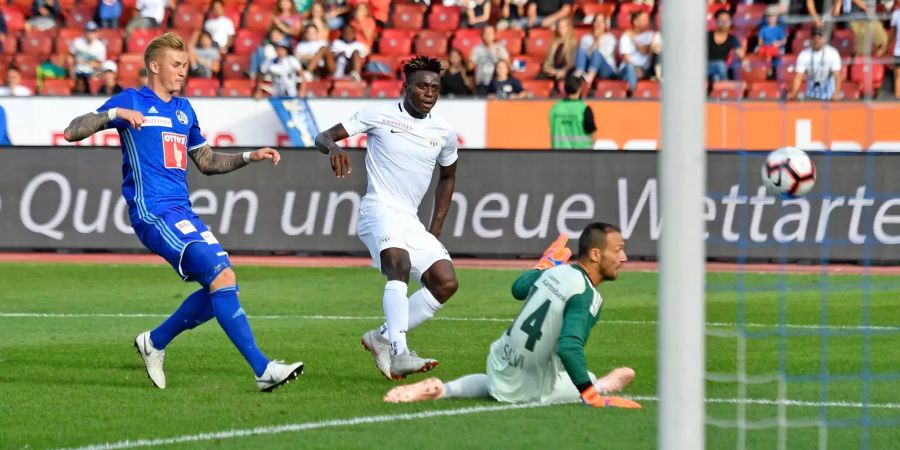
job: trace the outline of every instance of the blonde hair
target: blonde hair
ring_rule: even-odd
[[[153,39],[147,47],[144,54],[144,59],[145,65],[149,67],[150,60],[155,60],[164,50],[169,49],[184,52],[186,52],[186,45],[182,38],[176,34],[172,33],[166,33]]]

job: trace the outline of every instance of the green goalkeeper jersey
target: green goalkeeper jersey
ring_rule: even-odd
[[[490,394],[498,400],[511,402],[550,401],[570,398],[573,393],[577,396],[576,387],[592,382],[586,363],[584,348],[591,329],[598,320],[602,304],[601,297],[582,268],[574,265],[561,265],[544,271],[532,270],[525,273],[516,280],[512,288],[513,296],[526,302],[508,330],[492,344],[487,366]]]

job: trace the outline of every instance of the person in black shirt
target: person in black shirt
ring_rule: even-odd
[[[111,96],[120,93],[123,89],[117,82],[117,66],[112,61],[108,61],[103,64],[100,76],[102,80],[102,86],[98,89],[97,96]]]
[[[496,64],[494,72],[494,78],[491,82],[488,88],[489,98],[506,99],[517,98],[521,98],[526,96],[520,81],[510,74],[510,65],[508,61],[504,60],[500,60]]]
[[[728,72],[728,60],[732,50],[738,61],[743,59],[745,55],[744,49],[741,43],[734,35],[730,33],[731,25],[731,14],[724,10],[721,10],[716,13],[716,28],[708,33],[708,58],[707,75],[710,81],[709,88],[712,89],[712,84],[716,81],[729,79]]]
[[[440,95],[445,96],[467,96],[472,95],[471,82],[462,54],[458,49],[451,49],[448,58],[448,66],[441,78],[441,90]]]
[[[537,27],[550,28],[561,19],[569,17],[572,11],[573,0],[529,0],[527,7],[527,28]]]

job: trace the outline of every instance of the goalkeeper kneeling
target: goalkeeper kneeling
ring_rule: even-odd
[[[620,230],[612,225],[597,222],[586,226],[579,239],[577,261],[565,265],[572,253],[566,246],[568,238],[563,234],[547,249],[537,265],[519,277],[512,286],[512,295],[519,300],[525,300],[522,309],[506,332],[492,344],[487,360],[487,373],[467,375],[445,383],[434,377],[418,383],[396,387],[387,393],[383,400],[394,403],[449,398],[493,398],[499,401],[514,403],[536,402],[549,403],[582,401],[585,405],[599,407],[641,408],[640,404],[628,399],[607,394],[623,390],[633,379],[636,373],[629,367],[616,368],[600,379],[588,371],[584,350],[591,328],[597,323],[603,300],[595,288],[602,282],[615,280],[622,265],[627,259]]]

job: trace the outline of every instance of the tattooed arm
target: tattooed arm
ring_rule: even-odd
[[[75,142],[80,141],[92,135],[98,131],[105,129],[111,121],[108,112],[104,111],[99,113],[91,113],[85,114],[74,119],[64,131],[64,137],[69,142]],[[115,112],[116,118],[125,120],[131,126],[138,130],[144,122],[144,116],[139,112],[122,108],[115,108]]]
[[[211,175],[228,173],[245,166],[251,162],[256,162],[268,159],[272,160],[273,165],[277,165],[280,160],[280,155],[276,150],[269,148],[262,148],[252,152],[236,153],[225,153],[213,151],[209,145],[206,144],[190,152],[190,155],[195,164],[204,175]]]

